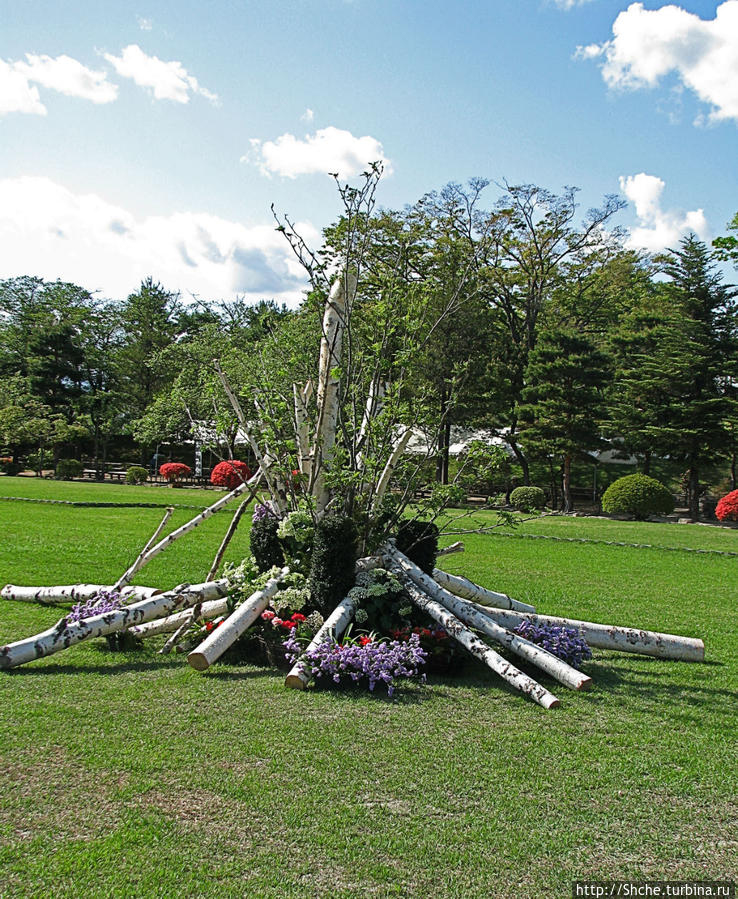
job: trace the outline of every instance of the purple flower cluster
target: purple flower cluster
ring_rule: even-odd
[[[593,658],[590,647],[576,629],[558,625],[536,624],[526,620],[520,623],[515,629],[515,633],[546,650],[564,661],[572,667],[580,668],[582,661]]]
[[[317,679],[327,677],[337,684],[349,680],[356,683],[365,678],[371,692],[378,683],[385,683],[389,697],[393,695],[396,678],[418,676],[420,667],[426,662],[427,653],[421,648],[418,634],[414,634],[406,641],[376,641],[366,638],[341,644],[332,639],[327,639],[317,647],[301,656],[302,648],[293,629],[289,637],[283,644],[286,658],[293,664],[300,658],[301,667]]]
[[[103,614],[119,609],[123,604],[121,594],[115,591],[104,591],[100,591],[84,603],[79,603],[72,607],[70,613],[66,616],[67,624],[75,623],[92,616]]]
[[[270,507],[265,504],[256,504],[252,517],[252,521],[255,522],[261,521],[268,518],[272,518],[276,517]]]

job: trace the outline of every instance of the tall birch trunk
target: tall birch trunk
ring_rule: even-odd
[[[67,618],[62,618],[55,626],[37,635],[0,647],[0,669],[12,668],[63,650],[90,638],[121,632],[131,626],[155,619],[200,601],[210,600],[224,596],[227,588],[225,580],[191,586],[186,584],[156,596],[114,611],[98,614],[74,623],[67,623]]]
[[[556,656],[524,638],[509,632],[465,601],[446,591],[402,553],[393,548],[391,552],[392,557],[418,587],[433,599],[439,602],[449,611],[463,622],[481,632],[520,657],[535,665],[567,687],[574,690],[588,689],[592,684],[591,678],[571,666]]]
[[[450,592],[461,598],[477,602],[482,605],[533,613],[537,610],[533,606],[513,599],[505,594],[495,592],[480,586],[461,576],[451,574],[436,568],[433,572],[433,577],[437,583]]]
[[[245,512],[252,497],[247,497],[239,506],[234,515],[210,567],[206,580],[209,581],[214,579],[227,548],[238,527],[241,518]]]
[[[343,334],[347,317],[357,286],[356,274],[345,270],[333,283],[325,307],[322,328],[317,393],[317,425],[313,459],[312,493],[316,501],[316,513],[321,516],[330,500],[330,492],[325,485],[325,473],[331,462],[338,424],[340,380],[336,375],[341,366]]]
[[[704,644],[702,640],[675,635],[546,615],[522,613],[495,609],[473,603],[471,604],[505,628],[513,629],[525,620],[534,624],[563,626],[576,629],[591,647],[601,649],[639,654],[665,659],[699,662],[704,661]]]
[[[277,593],[282,578],[290,571],[286,566],[276,577],[269,579],[263,589],[257,591],[237,607],[235,611],[194,650],[187,655],[188,663],[197,670],[202,671],[207,670],[251,625],[266,608],[271,597]]]
[[[371,508],[371,514],[375,513],[379,510],[391,480],[392,475],[409,440],[412,433],[411,429],[407,427],[396,442],[389,457],[378,482]]]
[[[306,648],[303,654],[316,649],[327,639],[338,639],[343,633],[356,612],[357,603],[353,598],[345,597],[338,605],[325,621]],[[311,676],[304,668],[299,658],[285,678],[285,686],[290,688],[303,690],[311,680]]]
[[[411,601],[443,627],[452,638],[509,684],[529,697],[544,708],[548,709],[560,705],[557,698],[534,680],[519,670],[480,639],[454,615],[422,591],[405,573],[389,553],[387,557],[388,565],[400,578]]]

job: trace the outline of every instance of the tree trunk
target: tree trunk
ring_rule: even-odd
[[[515,440],[508,436],[507,441],[514,454],[517,461],[521,466],[523,478],[523,485],[530,486],[530,470],[528,461]]]
[[[417,586],[433,599],[439,602],[449,611],[466,624],[476,629],[527,661],[536,665],[548,674],[570,689],[579,690],[591,687],[592,683],[591,678],[583,674],[554,655],[522,637],[511,633],[466,602],[440,587],[432,578],[423,572],[404,555],[395,549],[391,555]]]
[[[325,621],[306,648],[305,652],[315,650],[323,641],[331,639],[337,639],[342,635],[356,611],[357,602],[346,596],[338,605]],[[285,681],[285,686],[295,689],[305,689],[312,676],[305,670],[299,658],[287,675]]]
[[[644,454],[642,469],[642,473],[647,476],[650,476],[652,456],[652,452],[648,449]]]
[[[266,608],[271,597],[278,592],[281,578],[290,572],[286,566],[279,575],[268,580],[264,588],[254,593],[238,606],[236,610],[194,650],[187,655],[188,663],[197,670],[202,671],[207,670],[251,625]]]
[[[595,648],[640,654],[660,658],[699,662],[704,661],[704,644],[702,640],[675,635],[577,620],[560,617],[493,609],[474,603],[475,607],[486,614],[503,627],[513,629],[523,621],[529,621],[534,624],[563,626],[576,629],[591,647]]]
[[[562,489],[563,511],[566,513],[573,511],[573,504],[571,494],[571,466],[572,456],[568,452],[564,457],[562,476]]]
[[[461,576],[450,574],[436,567],[433,572],[433,578],[441,586],[453,594],[464,599],[502,609],[510,609],[525,612],[535,613],[535,608],[531,605],[512,599],[505,594],[495,592],[480,586]]]
[[[420,590],[397,564],[389,554],[387,558],[388,566],[399,576],[411,601],[443,627],[446,632],[469,652],[513,687],[527,695],[545,709],[555,707],[560,704],[557,698],[534,680],[523,673],[496,652],[479,638],[457,618],[439,603]]]
[[[31,586],[27,587],[8,584],[0,592],[0,597],[8,600],[28,602],[34,602],[42,605],[73,604],[88,601],[102,591],[111,591],[115,589],[110,585],[76,584],[45,587]],[[157,588],[147,587],[127,587],[122,590],[121,594],[125,600],[149,598],[163,592]]]
[[[319,515],[323,513],[330,499],[330,492],[325,485],[325,471],[332,458],[338,424],[340,379],[336,376],[341,366],[343,333],[348,310],[352,304],[357,285],[355,274],[344,270],[333,284],[325,308],[322,328],[317,391],[317,426],[314,450],[312,493],[316,501],[316,511]]]
[[[691,461],[689,472],[689,511],[691,520],[696,523],[699,519],[699,472],[698,465],[694,457]]]
[[[191,586],[186,584],[118,610],[95,615],[77,622],[68,624],[65,616],[55,626],[40,634],[0,647],[0,669],[8,669],[57,652],[90,638],[121,632],[132,625],[152,620],[202,600],[214,599],[226,595],[226,581]]]
[[[127,632],[135,637],[141,639],[157,635],[175,632],[190,616],[190,609],[153,620],[143,624],[130,627]],[[204,620],[211,620],[229,612],[228,601],[227,597],[221,599],[213,600],[202,604],[199,617]]]

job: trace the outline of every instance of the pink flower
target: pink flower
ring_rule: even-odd
[[[261,618],[266,621],[269,621],[275,618],[275,612],[270,610],[266,610],[261,614]]]

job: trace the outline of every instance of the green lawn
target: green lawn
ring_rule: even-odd
[[[596,683],[592,693],[574,694],[540,677],[562,700],[561,708],[546,712],[512,692],[480,668],[469,667],[466,676],[401,690],[395,702],[365,694],[285,691],[278,673],[255,667],[219,665],[204,675],[192,671],[181,657],[157,656],[155,645],[136,652],[112,653],[98,640],[0,675],[0,760],[4,783],[0,808],[0,896],[425,897],[570,897],[573,879],[735,879],[738,874],[738,755],[735,738],[738,704],[738,558],[673,551],[478,535],[466,537],[467,553],[444,558],[444,567],[537,605],[541,611],[659,629],[704,638],[708,663],[699,665],[599,652],[586,668]],[[0,583],[111,582],[129,563],[160,519],[160,510],[69,507],[1,501]],[[576,518],[524,523],[519,532],[733,551],[738,533],[688,525],[635,524]],[[230,515],[216,515],[145,568],[138,582],[164,586],[204,577]],[[88,501],[104,494],[124,503],[143,491],[147,502],[204,504],[216,497],[208,492],[58,484],[0,478],[0,493],[19,496],[38,493]],[[0,643],[27,635],[55,622],[57,612],[24,604],[0,604]],[[235,559],[248,548],[245,529],[229,553]],[[171,519],[174,527],[192,514],[179,509]]]

